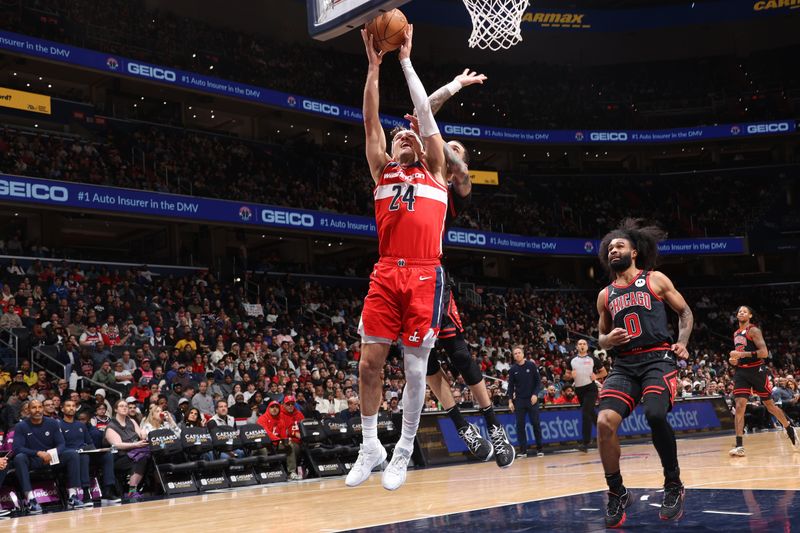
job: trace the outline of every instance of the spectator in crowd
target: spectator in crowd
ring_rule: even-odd
[[[109,360],[105,360],[100,364],[100,368],[96,371],[92,377],[92,380],[102,385],[105,385],[109,387],[115,388],[117,381],[114,370],[112,370],[111,363]]]
[[[198,410],[195,408],[190,408],[184,418],[182,422],[179,424],[179,428],[182,432],[189,428],[205,427],[205,421]]]
[[[350,397],[347,401],[347,408],[338,413],[338,418],[344,422],[348,421],[352,418],[361,416],[359,400],[358,397]]]
[[[238,392],[235,396],[235,403],[229,407],[229,413],[237,422],[237,424],[246,423],[247,420],[251,418],[252,412],[251,408],[244,400],[244,395]]]
[[[302,478],[297,471],[297,460],[300,450],[300,446],[292,440],[290,432],[291,428],[287,428],[285,423],[287,419],[282,415],[281,406],[277,401],[270,401],[266,412],[258,418],[257,423],[265,429],[274,447],[278,453],[285,453],[287,456],[287,466],[290,480],[298,480]]]
[[[169,411],[174,413],[177,411],[179,402],[183,397],[183,385],[179,383],[175,383],[172,385],[172,389],[167,396],[168,402],[168,407]]]
[[[294,396],[289,395],[284,398],[281,410],[281,418],[284,431],[284,439],[286,439],[285,447],[292,449],[296,458],[299,454],[301,439],[299,427],[299,422],[304,419],[304,415],[296,409]],[[286,464],[289,466],[290,478],[292,478],[291,473],[296,470],[296,465],[292,469],[292,465],[288,465],[288,459]]]
[[[19,422],[15,427],[13,447],[14,457],[13,462],[18,480],[24,495],[27,512],[31,514],[40,514],[42,510],[41,506],[35,499],[30,479],[30,471],[34,469],[45,468],[51,465],[54,457],[51,451],[55,450],[59,461],[66,467],[68,480],[68,492],[67,509],[79,509],[85,507],[82,498],[79,457],[74,451],[66,449],[64,438],[57,420],[44,417],[42,402],[33,399],[29,405],[30,417]]]
[[[114,405],[115,415],[109,422],[105,432],[105,441],[119,451],[115,460],[115,469],[129,472],[128,490],[122,501],[131,502],[141,501],[142,496],[138,491],[138,487],[143,478],[148,466],[149,458],[149,444],[144,433],[140,429],[139,425],[133,418],[129,417],[129,403],[124,400],[120,400]]]
[[[148,414],[141,426],[141,434],[146,438],[152,431],[160,429],[168,429],[177,435],[180,435],[180,429],[173,416],[168,411],[164,411],[158,404],[151,404],[148,410]]]
[[[112,454],[107,452],[99,452],[93,455],[85,454],[78,454],[80,465],[80,480],[83,491],[82,500],[87,503],[91,501],[91,481],[89,473],[90,461],[92,457],[97,457],[96,462],[102,466],[103,475],[104,499],[112,503],[120,501],[116,489],[116,482],[114,470],[114,458]],[[77,452],[96,449],[90,434],[88,425],[75,419],[77,408],[75,402],[71,400],[66,400],[63,406],[63,417],[59,422],[64,438],[66,450]]]
[[[780,407],[791,421],[795,421],[799,420],[798,415],[799,412],[797,402],[796,392],[791,390],[787,384],[787,378],[781,377],[776,380],[776,385],[773,389],[772,394],[772,398],[776,404]]]
[[[215,414],[208,420],[207,425],[210,430],[220,425],[235,427],[237,425],[234,417],[228,414],[228,405],[226,400],[218,400],[215,405]]]
[[[104,432],[107,426],[110,419],[108,415],[108,407],[106,402],[101,402],[96,405],[94,416],[90,420],[91,425],[99,430],[99,431]]]
[[[215,410],[213,397],[208,392],[208,384],[204,381],[200,381],[198,388],[198,392],[192,397],[192,406],[198,409],[204,416],[213,416]]]
[[[127,394],[132,384],[132,372],[125,368],[123,360],[117,360],[114,365],[115,388],[123,394]]]
[[[573,386],[567,383],[562,389],[561,394],[554,402],[555,405],[576,405],[580,403],[575,393]]]
[[[38,373],[32,370],[30,361],[24,358],[20,363],[19,371],[22,373],[24,382],[30,387],[35,385],[38,381]]]
[[[125,400],[129,407],[127,412],[127,416],[128,416],[139,424],[143,421],[143,415],[134,397],[128,396]]]
[[[5,329],[22,328],[23,324],[21,319],[15,311],[15,305],[12,300],[4,310],[2,316],[0,316],[0,330]]]
[[[106,407],[106,413],[111,412],[111,405],[107,398],[107,393],[105,389],[99,388],[94,391],[95,402],[95,406],[102,404]]]
[[[556,404],[559,398],[558,394],[554,385],[548,385],[545,391],[545,393],[542,397],[542,403],[545,405],[549,405]]]

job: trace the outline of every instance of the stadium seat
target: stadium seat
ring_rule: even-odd
[[[213,443],[211,434],[206,427],[185,428],[181,435],[182,449],[189,459],[197,462],[197,470],[195,474],[199,490],[204,491],[230,487],[226,471],[229,463],[228,459],[209,459],[209,453],[213,452]]]
[[[244,453],[242,448],[239,428],[225,425],[219,425],[210,430],[214,451],[220,455],[224,454],[228,456],[227,475],[232,487],[257,484],[254,467],[261,462],[257,456],[252,456],[239,457],[239,455]]]
[[[246,424],[239,427],[241,445],[244,450],[257,459],[254,469],[257,481],[262,484],[286,481],[287,477],[285,466],[286,462],[286,454],[274,453],[274,449],[264,428],[257,424]]]
[[[306,418],[299,423],[303,452],[307,458],[313,472],[316,476],[321,477],[340,475],[344,474],[344,468],[339,458],[341,448],[331,443],[325,426],[318,420]]]
[[[192,492],[197,492],[197,485],[194,474],[198,467],[198,461],[185,461],[185,455],[181,438],[170,429],[160,429],[151,431],[148,435],[151,454],[157,475],[164,493],[168,495]]]

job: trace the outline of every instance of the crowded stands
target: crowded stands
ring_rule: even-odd
[[[220,198],[368,216],[373,216],[371,181],[364,176],[365,168],[360,150],[331,152],[314,143],[295,140],[279,145],[252,142],[197,131],[109,120],[106,128],[98,127],[94,136],[81,138],[7,128],[0,130],[0,172],[62,180]],[[620,190],[628,215],[654,218],[674,237],[741,235],[766,222],[790,223],[791,210],[785,209],[791,182],[797,179],[797,167],[764,168],[706,174],[701,181],[693,174],[673,176],[640,176],[636,189],[624,186],[629,177],[605,176],[541,176],[533,180],[524,175],[504,174],[499,188],[475,187],[473,204],[454,224],[469,228],[528,235],[576,237],[599,237],[613,227],[618,219],[618,199],[609,196],[609,190]],[[147,166],[129,155],[134,152],[148,154]],[[5,248],[12,253],[9,234]],[[748,209],[736,208],[745,201]]]

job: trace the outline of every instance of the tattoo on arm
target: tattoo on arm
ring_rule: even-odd
[[[432,94],[428,97],[430,104],[432,113],[435,114],[439,111],[443,105],[451,96],[446,86],[443,86],[438,89]]]
[[[462,197],[466,197],[471,191],[471,184],[468,167],[464,162],[450,147],[447,143],[444,143],[443,148],[446,166],[453,175],[453,183],[457,194]]]
[[[693,314],[689,306],[687,304],[682,310],[679,315],[679,322],[678,326],[679,332],[677,342],[686,346],[687,346],[693,327]]]

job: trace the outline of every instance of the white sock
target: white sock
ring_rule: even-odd
[[[427,364],[430,348],[416,348],[404,347],[404,368],[406,383],[403,392],[403,420],[401,436],[396,446],[413,452],[414,446],[414,440],[419,426],[421,413],[424,406],[426,383]]]
[[[68,488],[68,496],[70,497],[77,496],[75,497],[79,496],[79,494],[78,489],[74,488]]]
[[[362,415],[362,434],[363,444],[369,447],[381,446],[378,436],[377,424],[378,420],[378,413],[374,415]]]
[[[29,501],[31,501],[35,500],[35,499],[33,491],[30,491],[26,494],[28,502]]]

